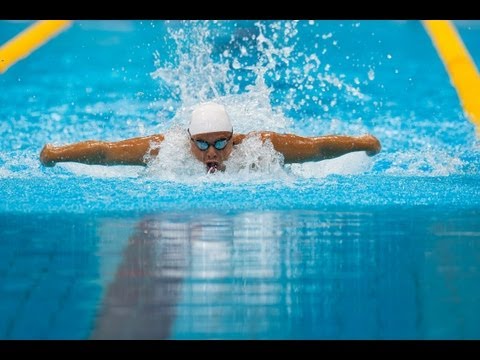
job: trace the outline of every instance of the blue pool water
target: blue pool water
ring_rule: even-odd
[[[422,24],[417,21],[76,21],[73,26],[0,76],[0,339],[86,339],[90,338],[197,339],[480,339],[480,174],[480,149],[473,124],[466,118],[446,72]],[[279,166],[277,154],[255,141],[247,143],[222,174],[205,175],[183,148],[187,112],[194,103],[215,98],[227,105],[236,131],[269,130],[307,135],[372,133],[382,141],[383,151],[371,159],[361,152],[322,162]],[[115,140],[161,132],[168,135],[159,157],[148,167],[117,166],[107,167],[65,163],[48,169],[39,165],[38,154],[45,143],[63,144],[90,139]],[[455,23],[475,61],[480,64],[479,21],[459,21]],[[30,22],[0,21],[0,44],[24,29]]]

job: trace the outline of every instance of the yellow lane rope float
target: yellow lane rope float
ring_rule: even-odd
[[[19,34],[0,47],[0,74],[4,73],[6,70],[20,60],[26,57],[35,50],[66,28],[71,25],[72,21],[70,20],[43,20],[41,21],[37,21]]]
[[[430,36],[440,56],[449,75],[451,81],[456,90],[466,114],[469,118],[476,126],[477,136],[480,137],[480,77],[476,66],[455,27],[451,21],[447,20],[424,20],[423,24]]]

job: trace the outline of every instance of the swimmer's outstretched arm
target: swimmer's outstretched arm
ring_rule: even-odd
[[[134,138],[116,142],[95,141],[93,140],[87,141],[61,146],[54,146],[50,144],[46,144],[43,148],[40,154],[40,161],[45,166],[53,166],[58,162],[77,162],[86,164],[107,165],[146,165],[145,155],[149,154],[153,156],[158,155],[158,147],[151,148],[151,143],[159,143],[164,140],[164,136],[160,134],[151,136]]]
[[[292,134],[281,134],[273,132],[257,132],[263,141],[270,140],[274,146],[275,150],[283,154],[285,163],[299,163],[311,161],[317,161],[334,158],[352,152],[361,151],[365,151],[369,157],[378,154],[381,149],[381,145],[378,139],[372,135],[353,136],[337,135],[331,135],[315,137],[304,137]],[[246,135],[240,135],[236,140],[237,144],[244,139]]]

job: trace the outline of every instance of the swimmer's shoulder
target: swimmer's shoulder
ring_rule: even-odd
[[[248,137],[255,136],[259,136],[262,141],[264,141],[268,139],[272,136],[277,135],[276,133],[268,131],[252,131],[246,134],[234,134],[233,137],[234,145],[238,145]]]
[[[233,144],[236,145],[240,144],[247,136],[249,134],[243,134],[237,133],[233,135]]]

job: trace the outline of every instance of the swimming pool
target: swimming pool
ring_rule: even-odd
[[[465,118],[455,92],[425,30],[419,21],[327,21],[80,21],[0,76],[0,134],[0,339],[164,338],[169,339],[479,339],[480,271],[480,150],[473,125]],[[295,132],[304,135],[332,133],[359,134],[371,132],[381,140],[384,150],[373,158],[356,152],[334,160],[281,167],[275,154],[253,141],[242,149],[242,159],[234,159],[224,174],[204,175],[182,149],[182,129],[188,108],[199,100],[218,98],[229,108],[236,131],[267,130]],[[37,160],[41,147],[47,142],[60,144],[90,139],[116,140],[166,131],[170,136],[157,161],[148,168],[62,164],[44,169]],[[480,61],[480,49],[475,42],[480,33],[480,24],[475,21],[455,22],[477,65]],[[28,22],[0,21],[1,44],[26,27]]]

